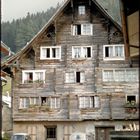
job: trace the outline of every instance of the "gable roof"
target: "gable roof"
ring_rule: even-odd
[[[1,41],[1,53],[3,53],[7,55],[10,55],[15,53],[13,52],[12,52],[10,48],[4,43]]]
[[[65,0],[55,13],[50,19],[42,28],[27,44],[18,52],[12,57],[7,60],[7,61],[2,64],[3,67],[5,65],[6,63],[6,65],[11,62],[17,58],[18,59],[22,53],[24,53],[31,45],[47,28],[52,24],[64,9],[68,4],[71,0]],[[92,0],[92,1],[104,16],[111,21],[114,25],[115,26],[121,31],[121,27],[112,17],[96,0]]]

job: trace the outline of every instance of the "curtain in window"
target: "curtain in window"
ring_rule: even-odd
[[[124,56],[123,55],[123,50],[122,46],[115,46],[115,56],[120,57]]]
[[[109,48],[109,57],[113,57],[113,47],[111,45]]]
[[[125,81],[125,76],[124,78],[125,74],[124,71],[118,70],[116,70],[115,73],[115,81]]]
[[[35,72],[34,76],[34,80],[37,81],[43,81],[43,72]]]
[[[75,48],[74,49],[74,58],[80,58],[81,56],[81,48],[79,47]]]
[[[92,28],[91,24],[82,24],[82,35],[92,35],[92,29],[91,26]]]
[[[113,75],[113,70],[105,70],[104,73],[104,78],[103,76],[104,80],[105,81],[113,81],[114,80]]]
[[[27,108],[29,105],[29,99],[27,98],[20,98],[20,108]]]

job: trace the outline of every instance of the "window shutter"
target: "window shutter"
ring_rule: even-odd
[[[56,48],[56,58],[59,58],[60,56],[60,48]]]
[[[99,108],[100,104],[100,100],[98,96],[94,96],[94,106],[95,108]]]
[[[80,74],[81,78],[80,76],[81,80],[80,82],[83,83],[85,80],[85,74],[86,73],[82,72]]]
[[[84,98],[86,97],[79,97],[79,108],[84,108],[84,103],[85,105]]]
[[[71,25],[71,35],[76,35],[76,26],[75,25]]]
[[[46,58],[46,50],[47,49],[43,48],[41,50],[41,58]]]

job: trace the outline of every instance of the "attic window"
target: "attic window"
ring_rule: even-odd
[[[49,46],[51,47],[47,46],[42,46],[40,49],[40,58],[41,60],[48,59],[60,59],[61,57],[61,47],[59,46]]]
[[[85,13],[85,6],[80,6],[79,5],[78,10],[79,15],[84,15]]]

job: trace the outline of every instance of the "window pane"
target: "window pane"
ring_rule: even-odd
[[[109,57],[113,57],[113,47],[111,45],[109,48]]]
[[[50,58],[50,48],[46,48],[46,58]]]
[[[78,47],[73,49],[74,51],[74,58],[80,58],[81,56],[81,49],[82,48]]]
[[[52,58],[55,58],[56,56],[56,48],[52,48]]]
[[[94,96],[94,106],[95,108],[99,108],[100,104],[100,100],[98,96]]]
[[[79,106],[80,108],[84,108],[84,98],[86,97],[80,97],[79,100]]]
[[[20,101],[19,106],[21,108],[27,108],[29,105],[29,98],[20,98],[19,103]]]
[[[56,138],[56,128],[47,128],[47,138]]]
[[[122,71],[120,70],[116,70],[115,73],[115,81],[124,81],[125,77],[124,78],[125,74],[123,69]]]
[[[44,77],[43,79],[43,72],[35,72],[35,78],[34,76],[35,81],[39,81],[37,82],[42,81],[43,81]]]
[[[37,104],[37,98],[35,97],[30,97],[29,102],[30,106],[31,105]]]
[[[91,26],[92,28],[91,24],[83,24],[82,27],[82,35],[91,35],[91,31],[92,29]]]
[[[79,15],[84,15],[85,13],[85,6],[79,6],[78,9]]]
[[[106,70],[105,69],[104,73],[103,77],[104,75],[103,80],[106,81],[114,81],[113,74],[113,70]]]
[[[31,72],[26,72],[24,76],[25,76],[24,79],[24,83],[32,83],[33,81],[33,73]]]
[[[76,82],[79,83],[80,83],[80,72],[76,72]]]
[[[118,57],[122,57],[123,55],[123,50],[122,46],[115,46],[115,56]]]
[[[74,72],[70,72],[72,73],[67,73],[65,74],[66,78],[65,81],[66,79],[66,83],[74,83]]]

